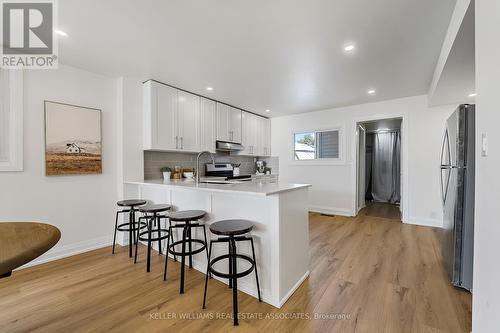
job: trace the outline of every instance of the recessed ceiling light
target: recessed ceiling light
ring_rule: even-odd
[[[475,93],[470,93],[472,94],[467,95],[472,98],[472,97],[476,97],[478,95]]]
[[[348,44],[350,45],[346,45],[344,48],[344,51],[349,52],[353,51],[355,48],[354,44]]]
[[[367,93],[370,95],[373,95],[377,92],[373,89],[370,89],[370,91],[369,89]]]
[[[69,35],[67,33],[61,30],[56,30],[58,29],[54,30],[54,32],[58,35],[66,37]]]
[[[206,87],[206,90],[209,91],[213,91],[213,87]]]
[[[270,109],[266,109],[265,112],[270,112]]]

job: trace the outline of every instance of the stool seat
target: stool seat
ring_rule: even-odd
[[[233,219],[229,220],[224,220],[216,222],[211,224],[209,228],[211,232],[217,235],[233,236],[237,235],[241,235],[249,232],[253,229],[253,225],[250,221],[246,220],[238,219]]]
[[[146,205],[139,207],[139,211],[145,213],[153,213],[164,212],[169,210],[173,207],[171,205],[167,204],[146,204]]]
[[[119,206],[126,207],[132,207],[145,205],[147,202],[146,200],[134,199],[129,199],[127,200],[122,200],[117,202],[118,207]]]
[[[192,221],[197,220],[203,218],[206,214],[206,212],[201,210],[185,210],[183,211],[171,212],[169,215],[171,221],[180,221],[178,222],[187,221]]]

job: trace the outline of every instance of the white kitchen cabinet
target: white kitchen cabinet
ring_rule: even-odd
[[[177,146],[177,114],[178,102],[177,89],[166,86],[153,81],[147,81],[143,87],[143,148],[146,150],[175,150]]]
[[[178,144],[177,149],[185,151],[191,151],[196,152],[200,150],[201,143],[200,136],[200,97],[196,95],[178,90],[177,126]]]
[[[261,156],[271,156],[271,132],[270,119],[259,117],[260,125],[259,124],[260,134],[260,139],[261,137],[260,144],[258,150],[259,151],[258,155]]]
[[[231,142],[241,143],[242,125],[242,111],[238,109],[232,107],[221,103],[217,103],[217,140]]]
[[[270,120],[247,112],[243,112],[242,119],[242,145],[246,148],[238,154],[242,155],[265,156],[271,156],[270,145]]]
[[[143,87],[143,100],[144,104],[143,117],[144,134],[143,143],[144,150],[162,150],[189,151],[196,152],[200,150],[200,97],[153,81],[147,81]]]
[[[215,154],[216,150],[216,127],[217,129],[216,120],[216,102],[205,98],[201,98],[200,119],[201,119],[200,130],[201,147],[200,151],[209,151]]]
[[[246,112],[242,112],[242,142],[241,142],[245,149],[238,154],[243,155],[259,155],[260,139],[259,131],[260,121],[259,117],[253,114]]]

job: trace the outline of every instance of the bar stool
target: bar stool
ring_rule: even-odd
[[[210,244],[207,264],[207,268],[203,301],[203,309],[206,309],[206,298],[209,274],[211,273],[220,277],[229,279],[229,287],[233,289],[233,325],[238,326],[238,312],[237,289],[237,279],[245,276],[249,274],[254,270],[256,279],[257,289],[259,302],[261,302],[261,297],[256,262],[254,245],[252,236],[243,236],[253,230],[253,224],[246,220],[235,219],[233,220],[225,220],[216,222],[210,225],[209,229],[214,234],[224,236],[211,241]],[[220,243],[223,242],[228,242],[229,248],[229,253],[210,260],[213,243]],[[241,254],[237,254],[236,245],[238,241],[250,241],[252,249],[252,258],[246,255]],[[217,271],[212,266],[223,259],[228,259],[229,265],[228,274]],[[250,268],[242,272],[238,272],[237,267],[237,259],[242,259],[251,264]]]
[[[178,241],[173,241],[170,245],[170,237],[167,242],[167,254],[165,259],[164,274],[164,280],[166,280],[168,257],[169,253],[174,255],[181,256],[181,268],[180,293],[184,294],[185,264],[185,259],[187,255],[189,258],[189,267],[192,268],[192,256],[205,250],[207,253],[207,258],[208,260],[207,243],[207,239],[205,225],[198,222],[196,222],[206,215],[206,212],[201,210],[188,210],[184,211],[180,211],[169,213],[170,222],[176,222],[179,224],[173,224],[169,227],[169,231],[172,235],[172,230],[178,228],[182,228],[182,239]],[[204,238],[206,240],[192,239],[191,234],[191,228],[203,228]],[[193,250],[192,246],[193,243],[202,244],[200,248]],[[181,250],[180,252],[176,250],[176,245],[181,245]],[[186,245],[190,248],[186,251]]]
[[[120,231],[129,232],[129,257],[132,258],[132,240],[135,244],[137,241],[137,237],[136,233],[140,230],[139,223],[135,221],[135,214],[139,211],[135,208],[146,204],[146,200],[134,199],[130,200],[126,200],[118,201],[117,205],[121,207],[129,207],[124,209],[117,211],[115,221],[114,237],[113,240],[112,254],[114,254],[116,238],[116,232]],[[123,214],[125,213],[129,213],[129,221],[118,225],[118,220],[119,214]]]
[[[161,255],[161,244],[162,240],[169,238],[170,233],[168,229],[161,227],[161,218],[167,217],[159,215],[159,213],[165,212],[171,209],[172,206],[168,204],[147,204],[139,208],[139,211],[145,214],[144,218],[148,221],[144,226],[141,225],[138,235],[138,241],[147,241],[147,260],[146,271],[150,273],[151,242],[158,241],[159,251]],[[138,262],[137,261],[137,254],[138,242],[136,242],[135,247],[134,263]],[[152,234],[153,232],[157,232],[157,237],[153,237]],[[140,231],[140,230],[145,228],[148,230]]]

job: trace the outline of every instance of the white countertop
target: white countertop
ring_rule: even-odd
[[[236,184],[213,184],[201,183],[197,184],[193,181],[181,180],[172,180],[168,181],[158,180],[142,180],[140,181],[127,181],[123,183],[128,184],[158,186],[165,186],[194,189],[206,191],[225,192],[237,192],[241,193],[262,195],[266,196],[283,192],[310,187],[310,184],[294,184],[279,182],[260,182],[256,181],[250,182],[244,182]]]

